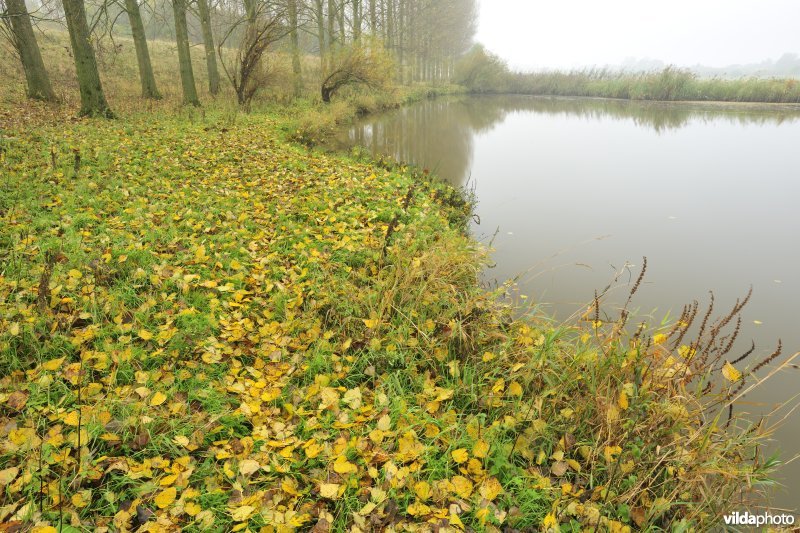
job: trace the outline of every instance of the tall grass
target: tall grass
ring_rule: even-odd
[[[793,79],[773,79],[751,78],[735,80],[728,80],[717,78],[701,78],[690,71],[673,67],[668,67],[659,72],[625,73],[602,69],[576,70],[568,72],[508,73],[505,90],[514,93],[540,95],[601,97],[637,100],[683,101],[763,102],[768,103],[800,103],[800,81]]]

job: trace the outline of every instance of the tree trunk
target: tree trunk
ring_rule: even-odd
[[[328,46],[328,52],[332,55],[334,51],[335,33],[334,26],[335,20],[335,12],[336,14],[335,4],[334,0],[327,0],[327,24]]]
[[[338,9],[337,15],[339,27],[339,36],[340,42],[342,46],[346,43],[345,15],[345,8],[344,1],[342,0]]]
[[[62,0],[79,84],[81,99],[81,106],[80,115],[85,116],[101,116],[113,119],[113,114],[108,105],[101,85],[95,54],[90,42],[90,33],[87,21],[83,0]]]
[[[319,45],[320,63],[320,76],[323,77],[326,70],[326,49],[325,42],[326,44],[324,17],[323,0],[315,0],[315,8],[317,23],[318,41]]]
[[[220,78],[217,66],[214,45],[214,41],[212,29],[210,12],[208,4],[208,0],[197,0],[204,45],[208,75],[209,92],[213,95],[219,94],[220,86]]]
[[[300,57],[298,27],[298,9],[297,0],[289,0],[288,5],[288,12],[290,27],[290,36],[292,60],[293,80],[294,96],[300,96],[302,89],[302,78]]]
[[[361,36],[362,30],[363,8],[360,0],[353,0],[353,41],[359,41]]]
[[[57,100],[49,80],[33,30],[30,18],[24,0],[7,0],[7,14],[10,19],[14,42],[16,48],[19,54],[25,75],[27,86],[27,94],[29,98],[53,102]]]
[[[151,64],[145,31],[140,12],[139,5],[137,0],[125,0],[125,8],[129,18],[133,40],[135,47],[143,98],[160,99],[161,96],[157,89],[156,83]]]
[[[370,29],[373,36],[377,36],[377,19],[376,4],[376,0],[369,0],[370,20]]]
[[[184,104],[188,104],[199,106],[200,104],[197,94],[191,60],[186,17],[186,9],[185,0],[172,0],[172,4],[176,30],[176,42],[178,51],[180,75],[182,84]]]

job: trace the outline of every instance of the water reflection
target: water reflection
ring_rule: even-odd
[[[608,120],[629,121],[637,126],[661,133],[685,127],[692,123],[707,123],[719,120],[737,124],[780,124],[800,120],[800,110],[795,106],[763,106],[744,104],[718,104],[651,102],[639,102],[620,100],[524,96],[480,96],[430,100],[383,114],[372,115],[341,132],[334,142],[336,149],[358,145],[369,149],[373,156],[388,156],[429,169],[437,175],[459,186],[465,185],[470,175],[475,135],[486,133],[507,119],[509,115],[523,113],[579,118],[589,121]]]

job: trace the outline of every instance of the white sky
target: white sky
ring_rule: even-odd
[[[605,0],[480,0],[480,14],[477,40],[509,62],[514,68],[566,68],[596,65],[618,65],[628,57],[657,59],[681,66],[700,64],[712,66],[759,62],[765,59],[776,59],[785,52],[800,53],[800,0]]]

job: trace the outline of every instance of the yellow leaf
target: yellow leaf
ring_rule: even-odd
[[[604,451],[604,457],[607,462],[611,462],[615,461],[618,455],[622,452],[622,448],[618,446],[605,446]]]
[[[550,529],[558,529],[558,522],[556,518],[554,513],[551,512],[545,517],[542,523],[542,528],[546,531]]]
[[[663,344],[667,339],[667,335],[659,333],[653,336],[653,343],[657,345]]]
[[[16,467],[11,467],[0,471],[0,486],[4,486],[10,484],[17,476],[20,470]]]
[[[358,470],[357,466],[349,462],[345,456],[339,456],[334,463],[333,468],[336,473],[343,474],[352,473],[356,473]]]
[[[177,479],[177,474],[172,474],[167,476],[166,476],[160,480],[159,484],[164,487],[167,487],[173,485]]]
[[[11,336],[15,336],[19,335],[20,331],[20,327],[19,323],[15,322],[10,325],[8,331]]]
[[[566,461],[570,468],[572,468],[574,471],[579,472],[581,471],[581,466],[578,462],[573,459],[570,459]]]
[[[455,476],[451,480],[455,493],[462,498],[467,499],[471,496],[473,488],[472,482],[468,479],[462,476]]]
[[[245,505],[232,510],[231,513],[232,519],[236,522],[243,522],[248,520],[250,516],[254,513],[256,507]]]
[[[70,426],[79,426],[80,419],[78,411],[73,410],[66,415],[64,419],[64,423]]]
[[[509,386],[507,392],[508,395],[521,397],[523,394],[523,388],[518,382],[514,381]]]
[[[138,334],[140,338],[146,341],[150,340],[153,338],[153,334],[150,332],[146,330],[141,330]]]
[[[406,512],[411,516],[424,516],[430,514],[432,508],[418,501],[416,501],[409,505]]]
[[[729,381],[734,382],[738,381],[742,376],[741,372],[734,367],[727,360],[722,369],[722,373],[725,378]]]
[[[413,489],[418,498],[423,501],[428,499],[431,494],[431,488],[430,484],[426,481],[418,481],[413,487]]]
[[[320,486],[320,497],[332,500],[338,499],[339,495],[340,484],[330,483],[322,483]]]
[[[391,427],[391,419],[389,415],[385,414],[378,420],[377,425],[377,429],[385,432],[390,431]]]
[[[361,407],[362,401],[362,397],[360,389],[357,387],[346,391],[343,397],[343,401],[352,409],[357,409]]]
[[[629,407],[629,403],[627,395],[625,391],[621,390],[619,394],[618,403],[620,409],[625,410]]]
[[[62,358],[53,359],[46,362],[42,364],[42,369],[49,371],[54,371],[60,368],[64,361],[66,357],[60,357]]]
[[[481,439],[477,441],[473,449],[472,453],[475,457],[480,458],[485,458],[488,454],[490,448],[489,444],[485,441]]]
[[[496,394],[500,393],[504,390],[505,386],[505,382],[504,379],[500,378],[495,383],[492,388],[492,392]]]
[[[154,394],[149,402],[150,406],[157,406],[162,404],[166,401],[167,397],[166,395],[159,391]]]
[[[155,502],[159,509],[163,509],[171,505],[175,500],[177,495],[177,491],[175,487],[171,487],[166,489],[160,493],[155,497]]]
[[[315,442],[313,442],[305,448],[305,453],[308,458],[312,459],[318,456],[322,450],[321,446]]]
[[[261,468],[260,464],[256,461],[251,459],[245,459],[240,462],[239,467],[239,471],[241,475],[247,476],[257,471]]]
[[[380,320],[376,319],[362,319],[362,320],[366,327],[370,329],[374,329],[379,324]]]
[[[72,504],[77,508],[80,509],[87,506],[90,503],[84,498],[83,493],[79,492],[72,495],[71,500]]]
[[[469,457],[467,450],[463,448],[459,448],[451,452],[451,455],[454,461],[459,464],[463,463],[467,461]]]
[[[200,513],[202,509],[199,505],[193,502],[189,502],[185,504],[184,509],[185,513],[190,516],[193,517]]]
[[[69,278],[80,279],[82,276],[82,274],[79,270],[75,269],[71,269],[68,273]]]
[[[503,490],[501,485],[496,478],[492,477],[485,480],[480,487],[479,492],[483,498],[489,501],[493,501]]]
[[[58,531],[55,527],[51,526],[35,526],[31,531],[31,533],[58,533]]]

